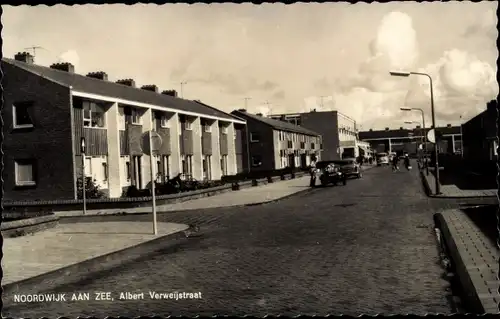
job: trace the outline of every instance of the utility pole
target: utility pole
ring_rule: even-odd
[[[244,99],[245,103],[244,101],[245,105],[244,103],[245,106],[245,110],[247,110],[247,101],[251,99],[250,97],[245,97]]]
[[[320,98],[321,104],[320,104],[323,109],[324,104],[323,103],[323,99],[327,96],[320,96]]]
[[[183,97],[183,86],[188,83],[184,81],[181,81],[180,84],[180,94],[182,99]]]
[[[268,111],[268,115],[272,114],[272,107],[270,105],[272,104],[268,103],[270,102],[266,100],[264,103],[267,105]]]

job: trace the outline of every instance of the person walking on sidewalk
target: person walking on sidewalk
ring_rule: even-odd
[[[407,170],[411,170],[410,159],[408,154],[406,153],[404,156],[404,163],[405,167]]]
[[[310,170],[310,187],[314,187],[316,184],[316,162],[317,160],[315,156],[313,156],[311,157]]]

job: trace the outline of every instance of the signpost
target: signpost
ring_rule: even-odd
[[[86,185],[85,166],[85,159],[86,147],[85,138],[83,137],[82,136],[80,144],[80,148],[82,159],[82,187],[83,207],[83,213],[85,216],[86,212]]]
[[[152,201],[153,221],[153,234],[157,236],[157,218],[156,205],[155,182],[156,182],[155,175],[154,155],[158,152],[161,147],[162,143],[162,138],[157,132],[153,131],[149,131],[144,133],[141,140],[141,146],[144,153],[150,157],[151,186]]]

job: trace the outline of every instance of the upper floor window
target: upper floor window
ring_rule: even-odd
[[[252,132],[250,134],[250,141],[253,142],[258,142],[260,141],[260,137],[258,133]]]
[[[187,119],[184,123],[184,129],[187,130],[192,130],[192,123],[188,120]]]
[[[169,126],[169,121],[166,115],[161,115],[160,118],[160,126],[163,128],[168,128]]]
[[[83,101],[83,123],[84,127],[96,127],[103,128],[105,125],[105,110],[99,105],[95,103],[87,101]]]
[[[130,111],[130,120],[132,124],[140,124],[141,122],[141,111],[136,108],[131,108]]]
[[[207,123],[206,123],[202,126],[204,127],[204,131],[207,132],[211,132],[211,125]]]
[[[33,106],[33,102],[15,102],[13,105],[13,124],[14,128],[26,128],[33,127],[34,123],[32,118],[30,114],[31,108]]]
[[[227,134],[228,132],[228,127],[226,126],[222,126],[221,129],[221,133],[223,134]]]

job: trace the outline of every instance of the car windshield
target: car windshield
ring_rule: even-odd
[[[333,163],[341,166],[347,165],[351,165],[355,162],[351,160],[335,160],[337,161],[333,161]]]
[[[329,164],[335,164],[335,161],[321,161],[317,163],[316,166],[317,169],[322,169],[326,168]]]

